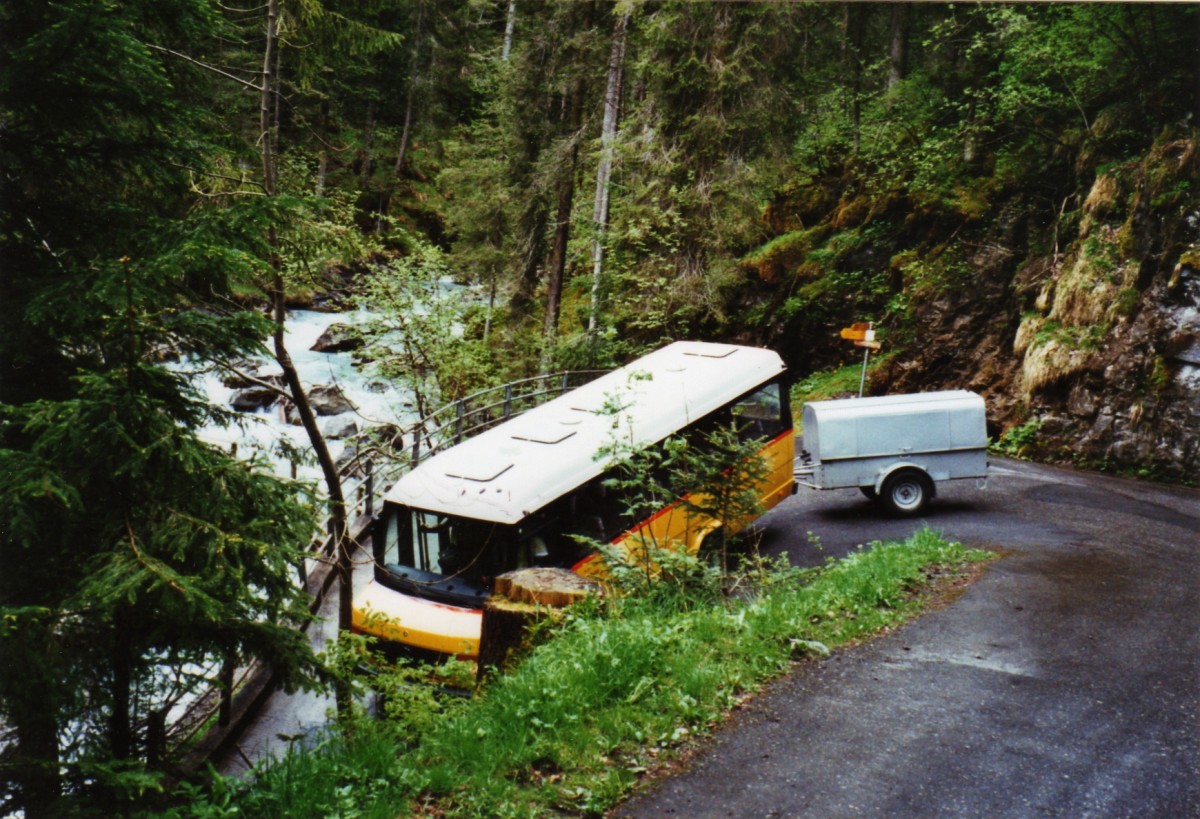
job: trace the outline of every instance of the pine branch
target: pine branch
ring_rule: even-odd
[[[261,91],[261,87],[254,83],[243,79],[218,67],[203,62],[183,53],[150,43],[146,43],[146,46],[152,49],[184,60],[190,63],[215,73],[227,79],[231,80],[256,91]]]
[[[150,560],[144,556],[138,547],[135,534],[127,514],[124,521],[130,548],[137,562],[152,574],[156,576],[175,591],[185,596],[188,594],[171,575],[171,573],[164,572],[161,566],[155,561]]]

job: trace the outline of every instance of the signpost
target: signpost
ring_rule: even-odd
[[[859,398],[862,398],[865,387],[865,379],[869,355],[872,350],[878,350],[882,347],[880,342],[875,341],[875,333],[872,322],[858,322],[840,331],[841,338],[853,341],[854,345],[864,349],[864,354],[860,384]]]

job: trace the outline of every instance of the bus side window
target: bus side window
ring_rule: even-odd
[[[771,439],[785,430],[786,424],[782,410],[782,403],[779,383],[770,383],[734,403],[732,409],[739,433],[739,438],[744,441],[755,439]]]
[[[577,503],[574,516],[577,523],[575,530],[580,534],[602,543],[609,543],[634,524],[628,513],[619,492],[605,485],[605,477],[601,476],[579,490],[576,496]],[[579,545],[576,553],[581,556],[586,549],[584,545]]]

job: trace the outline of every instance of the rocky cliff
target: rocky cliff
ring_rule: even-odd
[[[1091,173],[1092,184],[1051,203],[1019,185],[991,192],[987,208],[965,215],[910,212],[887,222],[896,229],[863,231],[867,219],[854,228],[865,240],[837,261],[843,277],[852,270],[863,282],[889,278],[893,285],[886,297],[839,312],[835,297],[810,302],[780,322],[774,341],[802,374],[830,363],[817,351],[831,347],[830,326],[875,311],[889,356],[871,373],[872,392],[885,393],[966,387],[982,393],[988,402],[990,431],[1015,453],[1040,460],[1057,461],[1186,483],[1200,483],[1200,149],[1195,131],[1179,134],[1164,132],[1144,156]],[[842,204],[824,216],[825,224],[833,223]],[[867,279],[874,264],[879,275]]]
[[[1017,445],[1031,456],[1184,481],[1196,481],[1200,455],[1200,217],[1197,199],[1197,141],[1193,138],[1162,140],[1141,160],[1112,167],[1097,175],[1079,210],[1078,225],[1066,243],[1052,245],[1050,253],[1023,252],[1019,240],[1031,233],[1011,230],[1009,218],[998,219],[989,242],[974,255],[982,287],[956,307],[939,298],[920,308],[921,321],[931,332],[910,368],[893,367],[882,381],[890,389],[907,388],[923,377],[927,385],[938,380],[939,348],[959,348],[961,371],[972,373],[967,385],[988,395],[995,423],[1004,431],[1016,430]]]

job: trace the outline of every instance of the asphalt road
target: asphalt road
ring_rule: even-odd
[[[613,812],[613,817],[1163,817],[1200,817],[1200,492],[1195,491],[1003,460],[994,461],[989,487],[979,491],[972,482],[944,485],[928,514],[919,520],[891,520],[852,491],[820,492],[804,489],[765,517],[764,551],[789,553],[794,563],[815,564],[873,540],[903,538],[922,522],[965,544],[999,550],[1003,554],[960,599],[866,645],[841,650],[825,660],[805,662],[738,711],[681,773],[653,782]],[[819,537],[819,551],[805,533]]]

